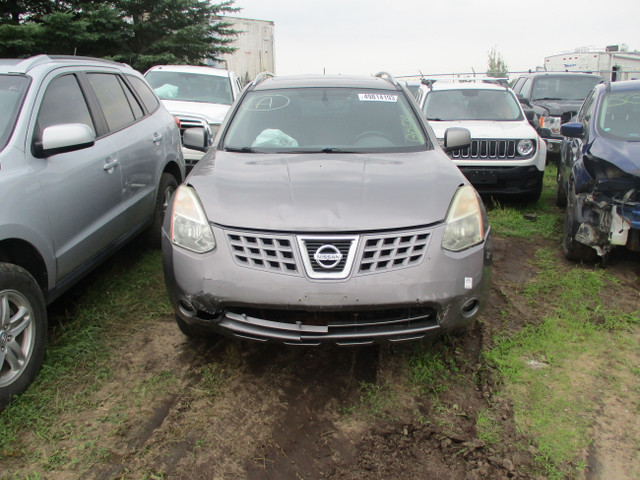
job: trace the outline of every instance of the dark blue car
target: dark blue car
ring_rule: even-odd
[[[589,262],[608,255],[616,246],[624,246],[635,251],[640,251],[640,80],[598,84],[590,93],[573,121],[562,125],[561,132],[564,137],[558,171],[556,204],[566,207],[563,246],[565,256],[572,260]]]

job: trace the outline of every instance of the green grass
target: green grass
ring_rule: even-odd
[[[451,347],[446,340],[437,347],[429,343],[418,343],[411,345],[405,354],[409,369],[409,377],[413,384],[423,393],[438,395],[447,390],[449,382],[452,381],[458,372],[454,357],[455,353],[451,351]]]
[[[604,290],[618,288],[618,281],[604,269],[576,265],[568,269],[560,267],[555,250],[542,249],[535,252],[533,262],[539,273],[522,289],[522,300],[533,304],[539,302],[545,305],[546,315],[536,324],[527,325],[515,335],[500,334],[494,339],[496,347],[485,353],[486,360],[497,368],[503,378],[505,393],[513,397],[517,426],[537,443],[539,454],[537,460],[545,478],[556,479],[572,477],[586,468],[580,457],[591,441],[592,418],[601,401],[595,390],[615,392],[619,387],[614,368],[633,372],[633,366],[624,364],[629,351],[638,347],[628,334],[636,331],[640,322],[640,311],[626,312],[614,306],[604,304],[601,298]],[[508,236],[512,230],[517,230],[519,235],[530,230],[518,227],[521,208],[508,208],[497,212],[500,219],[497,230]],[[527,233],[553,236],[553,230]],[[601,369],[606,363],[609,376],[601,376]],[[554,213],[552,208],[548,214],[552,217],[560,217],[561,211]],[[636,406],[640,398],[636,390],[635,395]],[[555,222],[550,218],[545,224],[551,225]],[[494,209],[490,214],[493,223]]]
[[[38,438],[51,443],[77,435],[79,441],[83,441],[81,432],[74,432],[72,428],[59,421],[66,414],[99,407],[91,403],[91,393],[97,390],[104,381],[112,376],[110,357],[111,350],[148,321],[171,313],[163,283],[160,252],[145,249],[134,242],[49,308],[50,335],[46,357],[41,372],[26,392],[14,400],[0,415],[0,456],[28,454],[33,463],[41,465],[44,470],[56,469],[70,461],[63,452],[29,452],[23,432],[30,432]],[[157,385],[142,383],[140,388],[161,390],[162,382],[156,378]],[[123,421],[113,416],[104,421]],[[39,478],[35,472],[33,477],[24,478]]]
[[[545,172],[544,181],[544,187],[540,198],[536,203],[518,204],[513,202],[499,201],[491,199],[485,199],[485,205],[488,211],[489,219],[493,234],[505,237],[513,237],[528,238],[535,235],[545,238],[553,238],[557,236],[560,220],[557,207],[555,207],[555,178],[556,170],[555,166],[549,166]]]

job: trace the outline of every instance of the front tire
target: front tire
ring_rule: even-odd
[[[567,197],[567,204],[565,212],[565,219],[563,237],[563,252],[566,258],[573,261],[585,263],[592,263],[596,261],[597,257],[597,253],[594,249],[575,240],[575,236],[580,225],[578,218],[578,210],[577,199],[573,185],[569,184],[569,194]]]
[[[159,249],[161,246],[161,233],[164,215],[169,203],[171,197],[178,187],[178,184],[174,176],[168,173],[163,173],[160,179],[156,201],[153,214],[153,223],[146,232],[147,238],[147,244],[154,249]]]
[[[33,380],[41,367],[46,349],[47,325],[46,306],[42,292],[36,281],[24,268],[8,263],[0,263],[0,409],[4,408],[9,402],[11,398],[23,392]]]
[[[558,170],[556,186],[556,197],[555,202],[557,207],[567,207],[567,195],[564,183],[562,176],[560,172],[560,164]]]

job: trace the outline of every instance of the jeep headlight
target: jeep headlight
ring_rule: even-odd
[[[545,128],[551,130],[552,133],[556,134],[560,134],[561,118],[552,116],[541,116],[539,119],[539,124],[541,128]]]
[[[213,250],[216,246],[214,236],[203,209],[195,191],[191,187],[185,186],[181,186],[175,191],[171,219],[171,229],[170,236],[173,244],[197,253],[204,253]]]
[[[519,155],[524,156],[528,156],[532,154],[534,150],[534,143],[532,140],[528,139],[523,139],[518,142],[517,147],[517,151]]]
[[[442,248],[446,250],[455,251],[460,251],[481,243],[484,237],[484,230],[482,210],[479,198],[475,190],[472,186],[467,185],[459,188],[455,194],[449,208],[446,219],[446,227],[442,241]]]

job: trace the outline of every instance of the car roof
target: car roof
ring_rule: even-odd
[[[157,65],[150,68],[145,74],[154,71],[165,71],[172,72],[193,73],[225,77],[231,76],[229,70],[217,68],[209,66],[183,65]]]
[[[640,90],[640,80],[628,80],[624,81],[620,81],[609,83],[603,83],[596,86],[600,90],[607,90],[613,92],[633,91]]]
[[[133,69],[127,64],[91,57],[59,55],[46,55],[38,55],[24,59],[0,59],[0,72],[5,73],[16,73],[25,74],[38,67],[45,66],[56,68],[64,66],[110,66],[133,71]]]
[[[541,71],[539,72],[534,72],[526,73],[519,76],[522,77],[530,77],[551,76],[555,77],[564,76],[569,76],[590,77],[594,77],[601,78],[601,76],[597,74],[593,73],[583,72],[563,72],[557,71],[559,72],[547,71]]]
[[[495,83],[477,82],[462,82],[440,81],[435,81],[429,86],[423,84],[424,88],[432,91],[449,90],[488,90],[503,91],[507,89],[506,87]]]
[[[256,82],[254,90],[268,90],[273,89],[296,88],[331,87],[361,88],[368,89],[398,90],[397,85],[386,79],[378,77],[370,76],[340,75],[301,75],[297,76],[278,76],[268,77],[262,81]]]

